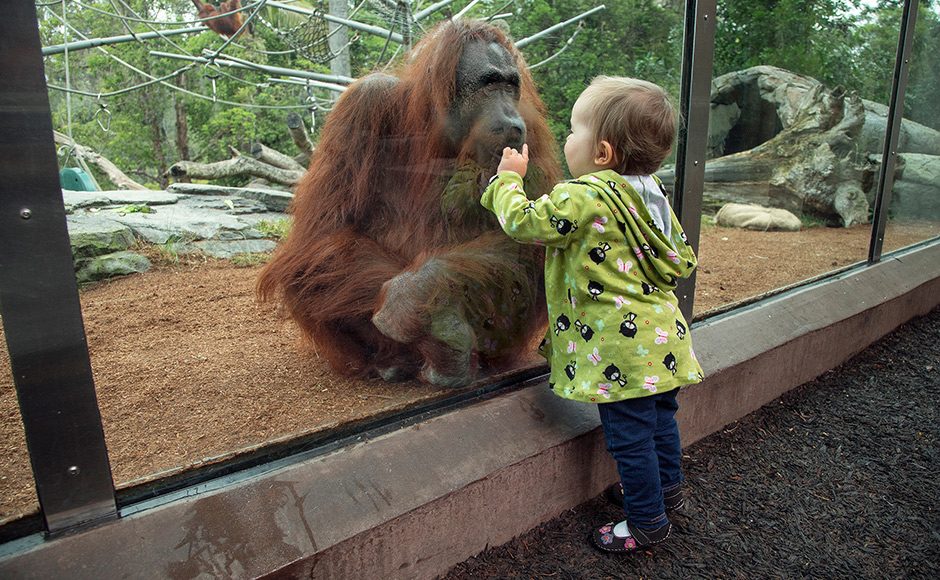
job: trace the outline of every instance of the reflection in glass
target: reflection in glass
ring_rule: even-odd
[[[940,50],[940,14],[937,2],[922,2],[918,9],[914,35],[894,179],[883,249],[883,253],[940,235],[940,109],[936,106],[940,95],[940,70],[937,66],[937,55]],[[895,6],[882,11],[878,18],[895,21],[900,18],[901,6]]]
[[[869,11],[859,2],[786,0],[767,12],[744,0],[720,2],[704,206],[695,307],[700,313],[864,260],[869,240],[868,214],[884,135],[884,110],[892,75],[899,16],[890,10]],[[82,292],[83,312],[115,482],[123,488],[187,472],[271,445],[301,439],[308,442],[452,396],[453,392],[413,380],[393,384],[378,377],[349,380],[330,370],[316,348],[303,348],[301,332],[272,306],[258,306],[253,293],[260,266],[251,259],[235,268],[231,262],[178,254],[171,243],[147,249],[154,266],[150,273],[111,280]],[[571,106],[589,80],[599,74],[634,76],[651,80],[678,96],[683,14],[681,3],[630,0],[609,3],[604,13],[529,43],[523,51],[546,107],[546,119],[559,148],[566,135]],[[199,155],[225,157],[239,128],[285,136],[266,119],[220,103],[262,88],[255,97],[287,102],[289,93],[197,75],[187,77],[191,88],[220,96],[219,102],[190,101],[153,116],[157,135],[160,119],[188,109],[196,141],[228,134],[232,142],[202,142]],[[10,423],[0,489],[4,518],[36,510],[7,360],[0,361],[0,410]],[[936,130],[938,83],[930,55],[938,53],[936,3],[922,3],[909,91],[906,117]],[[112,110],[113,134],[100,136],[94,106],[75,107],[74,129],[82,140],[106,151],[131,150],[140,159],[150,151],[150,137],[129,129],[149,126],[137,115],[148,111],[142,105]],[[754,229],[715,225],[715,213],[730,202],[788,211],[799,224],[799,231],[770,231],[768,211],[745,217]],[[575,14],[540,1],[506,20],[512,39],[525,39]],[[352,48],[355,76],[384,65],[396,51],[380,39],[362,37]],[[102,66],[103,56],[96,76],[71,77],[92,95],[108,89],[97,81],[108,78],[115,90],[140,81]],[[885,248],[912,243],[901,235],[903,210],[890,223]],[[153,57],[114,46],[111,50],[149,70]],[[46,60],[49,79],[63,85],[62,58]],[[62,43],[55,20],[42,25],[44,44]],[[493,381],[542,364],[533,354]],[[487,16],[504,2],[480,2],[467,16]],[[65,98],[53,92],[54,118],[65,119]],[[97,18],[78,9],[69,22],[80,27]],[[914,157],[907,157],[901,182],[922,183],[911,177]],[[216,39],[208,33],[195,41],[194,54]],[[935,202],[916,206],[924,212],[939,208]],[[937,235],[920,229],[912,240]],[[926,155],[902,146],[901,155]],[[665,183],[672,182],[668,168],[660,174]],[[912,195],[902,189],[894,197],[904,200]],[[326,110],[317,110],[317,132]],[[148,102],[170,103],[162,94]],[[73,53],[72,59],[85,59],[89,53]],[[315,94],[322,104],[329,90]]]

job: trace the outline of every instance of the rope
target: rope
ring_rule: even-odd
[[[323,2],[321,1],[315,4],[306,20],[302,23],[287,30],[281,30],[259,15],[258,19],[269,28],[290,47],[298,54],[316,64],[324,64],[336,56],[329,48],[329,40],[330,34],[328,24],[323,15]]]

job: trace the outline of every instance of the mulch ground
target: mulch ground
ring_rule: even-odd
[[[622,519],[622,511],[600,496],[575,508],[504,545],[494,547],[456,566],[441,580],[528,579],[582,580],[635,578],[665,580],[678,579],[940,579],[940,518],[936,504],[940,494],[940,448],[940,307],[924,317],[912,320],[846,363],[684,450],[686,505],[681,515],[673,516],[674,532],[667,542],[648,551],[627,555],[607,555],[592,548],[587,537],[593,526]]]

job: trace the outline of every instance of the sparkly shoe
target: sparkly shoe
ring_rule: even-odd
[[[670,523],[653,530],[643,530],[630,525],[625,521],[615,524],[610,522],[593,532],[592,539],[597,548],[603,551],[613,553],[626,553],[631,552],[660,543],[668,538],[672,527]]]

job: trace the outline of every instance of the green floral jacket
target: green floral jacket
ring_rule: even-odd
[[[551,383],[556,394],[572,400],[600,403],[641,397],[701,381],[704,375],[693,351],[690,334],[674,293],[677,278],[689,276],[698,262],[674,213],[670,211],[672,239],[668,239],[655,224],[640,195],[623,177],[610,169],[558,184],[551,193],[533,201],[524,196],[521,177],[513,172],[501,172],[489,184],[481,199],[482,205],[496,214],[504,231],[516,241],[546,245],[545,279],[549,321],[548,332],[539,350],[551,365]]]

